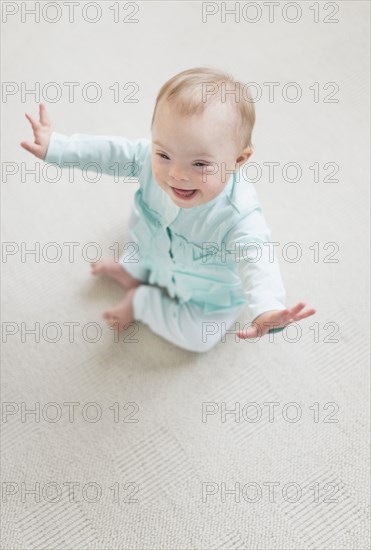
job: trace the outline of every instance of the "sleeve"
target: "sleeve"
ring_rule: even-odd
[[[250,314],[247,322],[253,322],[260,314],[273,310],[285,310],[286,293],[283,284],[277,257],[277,251],[271,240],[271,234],[263,214],[261,206],[257,205],[246,217],[228,232],[225,239],[227,249],[237,263],[238,270],[247,300],[247,306]],[[271,328],[269,332],[280,332],[285,328]]]
[[[53,132],[51,136],[47,152],[44,161],[48,163],[54,163],[63,168],[72,166],[82,170],[95,170],[100,169],[102,173],[108,174],[117,177],[130,177],[139,178],[142,164],[145,156],[148,152],[150,141],[147,139],[130,140],[124,137],[99,135],[74,134],[69,137],[63,134]]]

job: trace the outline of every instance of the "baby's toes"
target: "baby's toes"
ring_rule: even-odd
[[[103,273],[104,269],[104,266],[102,262],[100,261],[96,261],[98,262],[92,262],[91,265],[91,270],[92,274],[96,275],[97,274]]]
[[[91,265],[91,273],[93,274],[97,274],[98,270],[97,269],[97,264],[96,262],[92,262]]]
[[[114,320],[112,316],[108,314],[103,314],[103,318],[104,318],[108,326],[112,327],[113,326],[115,321]]]
[[[102,317],[108,321],[109,320],[112,318],[112,312],[109,310],[107,310],[102,313]]]
[[[115,318],[110,318],[107,322],[108,326],[112,329],[120,331],[123,329],[122,324]]]
[[[118,319],[116,315],[111,311],[113,310],[109,310],[104,312],[103,312],[102,316],[106,321],[108,325],[112,326],[118,323]]]

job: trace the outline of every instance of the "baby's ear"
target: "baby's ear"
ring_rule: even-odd
[[[253,153],[253,149],[252,151],[251,147],[248,147],[243,150],[241,155],[236,159],[236,163],[240,164],[242,166],[250,157]]]

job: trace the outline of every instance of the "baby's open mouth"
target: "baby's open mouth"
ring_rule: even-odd
[[[189,199],[193,197],[197,192],[197,190],[184,190],[172,187],[172,189],[174,193],[177,197],[185,199]]]

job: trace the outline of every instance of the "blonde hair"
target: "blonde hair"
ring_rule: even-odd
[[[247,85],[237,80],[231,75],[223,71],[207,67],[197,67],[179,72],[163,84],[157,96],[151,123],[151,132],[154,123],[157,108],[161,100],[173,103],[177,111],[181,115],[189,116],[195,114],[201,114],[208,105],[222,102],[234,106],[236,115],[234,127],[235,139],[240,151],[247,147],[252,148],[251,136],[255,120],[255,110],[253,101]],[[224,95],[220,96],[220,89],[224,90]],[[218,93],[215,93],[215,86],[217,86]]]

